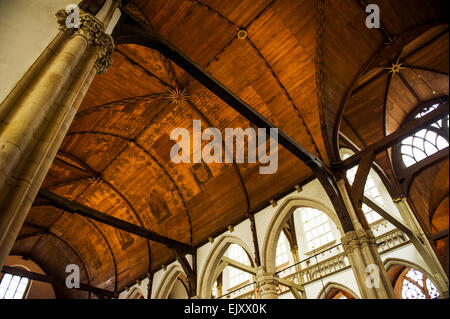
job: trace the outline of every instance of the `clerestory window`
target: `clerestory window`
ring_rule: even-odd
[[[447,115],[446,117],[417,132],[413,135],[406,138],[401,142],[400,151],[402,161],[405,167],[409,167],[446,148],[449,146],[449,116]],[[411,117],[415,119],[420,118],[438,108],[440,103],[436,103],[425,107],[416,114],[412,113]]]
[[[313,208],[307,207],[302,207],[297,209],[300,214],[304,232],[305,232],[306,240],[307,251],[309,252],[321,247],[333,241],[334,237],[331,231],[330,223],[329,218],[325,213],[319,210]]]

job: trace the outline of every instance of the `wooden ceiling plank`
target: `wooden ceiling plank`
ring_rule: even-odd
[[[70,213],[74,213],[86,217],[122,230],[136,235],[165,245],[171,248],[177,248],[184,252],[191,254],[194,251],[192,247],[176,240],[163,236],[139,226],[127,222],[104,213],[98,211],[76,202],[68,200],[62,197],[45,190],[40,189],[39,195],[52,202],[53,206],[64,210]]]
[[[121,25],[115,34],[115,38],[116,43],[132,43],[142,45],[158,51],[173,61],[198,81],[239,113],[258,127],[268,129],[275,128],[273,124],[268,121],[264,117],[234,94],[230,90],[220,83],[213,77],[167,41],[148,27],[142,24],[138,27],[129,25]],[[325,169],[322,161],[315,156],[280,129],[278,129],[278,137],[279,143],[310,167]]]

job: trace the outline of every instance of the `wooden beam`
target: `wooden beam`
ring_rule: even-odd
[[[449,228],[447,228],[443,230],[435,233],[429,236],[429,239],[433,241],[435,241],[440,240],[449,236]]]
[[[363,198],[364,190],[369,172],[370,172],[371,166],[375,156],[373,152],[369,152],[369,153],[362,155],[362,158],[357,170],[353,183],[351,187],[350,195],[353,202],[356,207],[360,209]]]
[[[420,118],[411,121],[400,127],[398,130],[391,134],[370,145],[362,151],[352,156],[344,161],[342,167],[347,170],[357,165],[361,160],[364,154],[372,152],[376,155],[381,152],[398,143],[405,138],[427,127],[449,114],[449,103],[447,99],[445,103],[441,104],[438,108]]]
[[[230,106],[257,127],[269,129],[274,128],[278,129],[278,141],[282,146],[299,159],[314,172],[323,186],[326,190],[342,224],[344,232],[350,231],[354,229],[344,203],[337,190],[337,185],[334,176],[328,167],[325,166],[321,160],[302,146],[289,136],[282,130],[276,127],[254,109],[217,80],[168,41],[143,22],[127,9],[123,7],[124,17],[114,31],[113,35],[116,45],[121,44],[137,44],[158,51],[164,56],[172,61],[219,98]],[[132,20],[132,24],[125,23],[126,17]]]
[[[412,240],[412,236],[416,236],[411,229],[410,229],[400,221],[398,220],[370,199],[364,195],[363,200],[363,201],[366,205],[377,213],[400,230],[406,234]]]
[[[118,293],[111,291],[106,290],[88,285],[89,284],[80,283],[80,288],[71,288],[67,288],[65,282],[64,280],[56,279],[47,275],[37,273],[28,271],[20,268],[8,266],[4,265],[1,271],[8,274],[15,275],[28,278],[28,279],[37,281],[44,282],[54,285],[63,286],[68,289],[76,289],[91,292],[95,294],[100,297],[113,298],[118,298]]]
[[[303,286],[296,284],[290,281],[283,278],[277,278],[275,279],[279,282],[278,283],[287,287],[291,288],[291,287],[297,290],[298,291],[300,291],[304,292],[305,290]],[[302,298],[297,298],[300,299]]]
[[[229,258],[225,256],[224,256],[220,259],[228,265],[242,271],[249,273],[253,275],[256,275],[256,270],[255,268],[244,264]]]
[[[147,291],[147,299],[152,299],[152,290],[154,274],[153,272],[151,273],[149,273],[147,277],[148,278]]]
[[[189,285],[189,291],[190,297],[193,297],[197,295],[197,275],[193,268],[190,265],[186,258],[185,254],[181,251],[179,249],[175,248],[174,250],[176,255],[177,260],[180,264],[186,274]],[[193,257],[193,264],[195,264],[195,261]]]
[[[295,299],[302,299],[301,295],[300,294],[297,289],[291,286],[288,286],[288,287]]]
[[[172,61],[218,97],[259,128],[275,128],[275,126],[221,83],[173,45],[147,25],[145,24],[130,11],[123,7],[123,13],[132,20],[135,24],[126,24],[123,20],[114,30],[113,35],[116,45],[121,44],[128,44],[132,43],[144,46],[159,52],[164,56]],[[316,167],[326,169],[322,161],[302,146],[280,129],[278,129],[278,140],[280,144],[305,163],[309,168]]]
[[[226,262],[223,261],[222,260],[216,268],[213,279],[215,281],[223,271],[228,265]]]
[[[45,231],[40,230],[35,232],[19,235],[16,240],[21,240],[34,237],[45,233]]]
[[[191,246],[167,237],[163,236],[139,226],[127,222],[96,210],[76,202],[67,199],[43,189],[41,189],[38,195],[50,201],[53,206],[61,209],[70,213],[74,213],[99,222],[133,234],[164,245],[170,248],[178,249],[186,253],[193,254],[194,250]]]
[[[259,249],[258,239],[257,235],[256,224],[255,219],[253,214],[249,213],[247,214],[250,221],[250,227],[252,234],[253,245],[255,253],[255,263],[257,267],[261,266],[261,261]]]

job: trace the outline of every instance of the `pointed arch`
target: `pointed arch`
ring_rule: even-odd
[[[339,283],[335,282],[328,282],[321,290],[318,295],[316,299],[327,299],[327,295],[331,292],[332,289],[337,289],[345,292],[352,296],[356,299],[360,299],[358,295],[354,291],[347,287]]]
[[[390,269],[394,266],[402,266],[403,268],[407,268],[414,269],[420,272],[426,276],[434,284],[438,291],[441,296],[444,296],[445,294],[440,287],[439,282],[430,272],[423,267],[413,262],[406,260],[398,258],[388,258],[383,262],[386,270],[393,286],[395,286],[397,279],[398,281],[398,276],[390,275]]]
[[[333,221],[343,236],[343,232],[341,224],[334,210],[315,199],[303,196],[299,197],[291,197],[286,199],[280,206],[274,214],[268,227],[263,244],[262,259],[262,264],[267,272],[274,273],[276,268],[275,262],[276,258],[276,249],[279,237],[284,226],[294,211],[296,209],[300,207],[309,207],[317,209],[325,213]]]
[[[168,297],[174,285],[180,274],[186,276],[181,266],[177,263],[176,263],[174,264],[173,264],[167,269],[165,274],[158,288],[155,293],[155,298],[153,299],[168,299]]]
[[[222,256],[225,254],[230,245],[234,244],[238,245],[243,248],[246,252],[250,261],[252,267],[256,266],[254,254],[247,244],[243,241],[237,237],[229,235],[221,237],[210,251],[205,261],[204,266],[201,273],[199,286],[198,296],[203,299],[207,299],[211,298],[211,288],[216,278],[215,279],[216,270],[220,265]]]
[[[140,288],[136,287],[135,287],[128,296],[127,299],[142,299],[144,298],[144,294]]]

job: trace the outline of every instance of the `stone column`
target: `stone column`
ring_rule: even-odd
[[[441,263],[423,230],[420,224],[410,206],[406,197],[395,199],[394,202],[404,222],[416,235],[414,238],[410,238],[416,248],[429,268],[435,280],[437,286],[444,298],[449,298],[449,282],[445,271],[441,264]]]
[[[375,238],[371,230],[357,230],[348,232],[341,239],[344,251],[348,258],[360,290],[362,298],[367,299],[394,299],[395,295],[391,284],[378,252]]]
[[[278,299],[277,289],[278,283],[277,278],[272,274],[266,273],[263,267],[261,266],[257,268],[256,275],[256,285],[259,299]]]
[[[0,106],[0,268],[2,267],[15,241],[34,199],[85,94],[96,73],[104,73],[111,64],[111,57],[114,47],[112,37],[104,32],[118,5],[117,1],[108,0],[104,6],[102,20],[85,13],[80,14],[80,28],[67,28],[66,23],[67,13],[61,9],[56,15],[61,30],[50,44]]]
[[[366,221],[360,221],[356,214],[345,185],[345,180],[340,180],[337,184],[346,207],[352,220],[354,226],[354,230],[347,232],[341,239],[345,254],[348,258],[357,282],[362,298],[367,299],[394,299],[395,295],[392,285],[389,280],[381,258],[378,251],[375,238],[371,230],[363,229],[362,225],[368,224]]]

